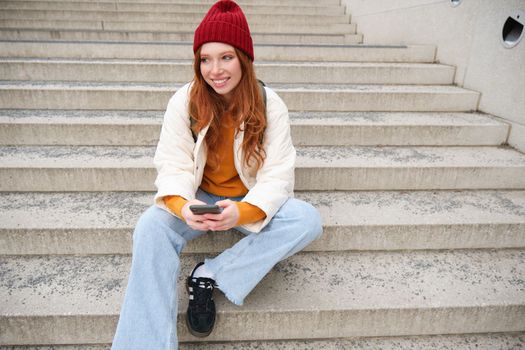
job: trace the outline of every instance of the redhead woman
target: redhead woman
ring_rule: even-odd
[[[292,144],[287,106],[274,91],[259,84],[255,75],[253,45],[247,21],[240,7],[232,1],[224,0],[213,5],[196,30],[194,37],[194,80],[177,91],[169,101],[154,159],[157,170],[155,204],[141,216],[134,231],[131,272],[112,348],[116,350],[151,349],[178,349],[176,329],[178,307],[177,282],[181,252],[188,241],[212,231],[239,230],[245,237],[217,256],[198,263],[186,280],[189,302],[185,320],[189,330],[196,337],[207,337],[214,328],[216,311],[213,295],[216,288],[236,305],[242,305],[245,298],[276,263],[298,252],[322,234],[321,218],[314,207],[293,197],[296,152]],[[198,205],[215,205],[219,208],[199,208]]]

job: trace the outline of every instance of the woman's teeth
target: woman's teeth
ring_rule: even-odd
[[[213,80],[213,82],[217,84],[221,84],[225,83],[228,79],[227,77],[226,79],[220,80]]]

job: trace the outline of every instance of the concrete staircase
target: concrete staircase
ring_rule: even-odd
[[[218,294],[218,324],[205,344],[190,335],[182,322],[178,323],[182,349],[522,349],[525,345],[525,155],[506,146],[509,126],[494,117],[476,112],[480,93],[453,86],[454,67],[434,63],[435,46],[370,46],[359,44],[363,38],[338,0],[266,0],[241,0],[254,36],[257,74],[284,99],[290,109],[293,137],[298,150],[296,195],[314,204],[323,215],[325,234],[304,251],[277,265],[248,298],[244,307],[235,307]],[[130,266],[131,233],[138,216],[152,203],[154,172],[152,158],[168,98],[191,77],[192,32],[213,1],[153,0],[102,1],[88,0],[0,0],[0,303],[0,349],[108,350],[115,328]],[[182,260],[182,279],[196,262],[233,244],[241,235],[231,232],[212,234],[190,243]],[[186,309],[186,296],[181,284],[181,313]]]

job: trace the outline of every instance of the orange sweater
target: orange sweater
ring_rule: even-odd
[[[215,151],[219,154],[219,168],[213,168],[207,163],[204,170],[203,179],[200,187],[206,192],[220,196],[235,197],[244,195],[249,191],[242,182],[236,169],[234,163],[234,156],[233,147],[235,130],[229,122],[221,123],[221,132],[222,140]],[[258,207],[246,202],[236,202],[240,215],[236,226],[258,221],[265,218],[266,214]],[[182,218],[181,212],[183,206],[188,202],[185,198],[178,196],[166,196],[163,201],[169,209],[173,211],[176,215]]]

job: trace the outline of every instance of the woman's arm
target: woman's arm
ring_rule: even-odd
[[[266,153],[266,158],[262,167],[257,171],[255,184],[249,191],[243,200],[244,201],[256,206],[266,213],[266,218],[255,223],[243,225],[244,227],[253,232],[259,232],[271,219],[288,198],[293,196],[296,155],[296,151],[292,143],[288,110],[285,104],[279,96],[272,90],[267,88],[267,125],[264,144]]]
[[[176,92],[169,101],[164,117],[160,137],[154,157],[154,163],[158,173],[155,183],[158,190],[155,196],[155,202],[160,206],[166,208],[162,198],[168,195],[177,195],[190,200],[195,198],[194,158],[193,154],[194,142],[190,127],[190,122],[187,110],[189,83]]]

